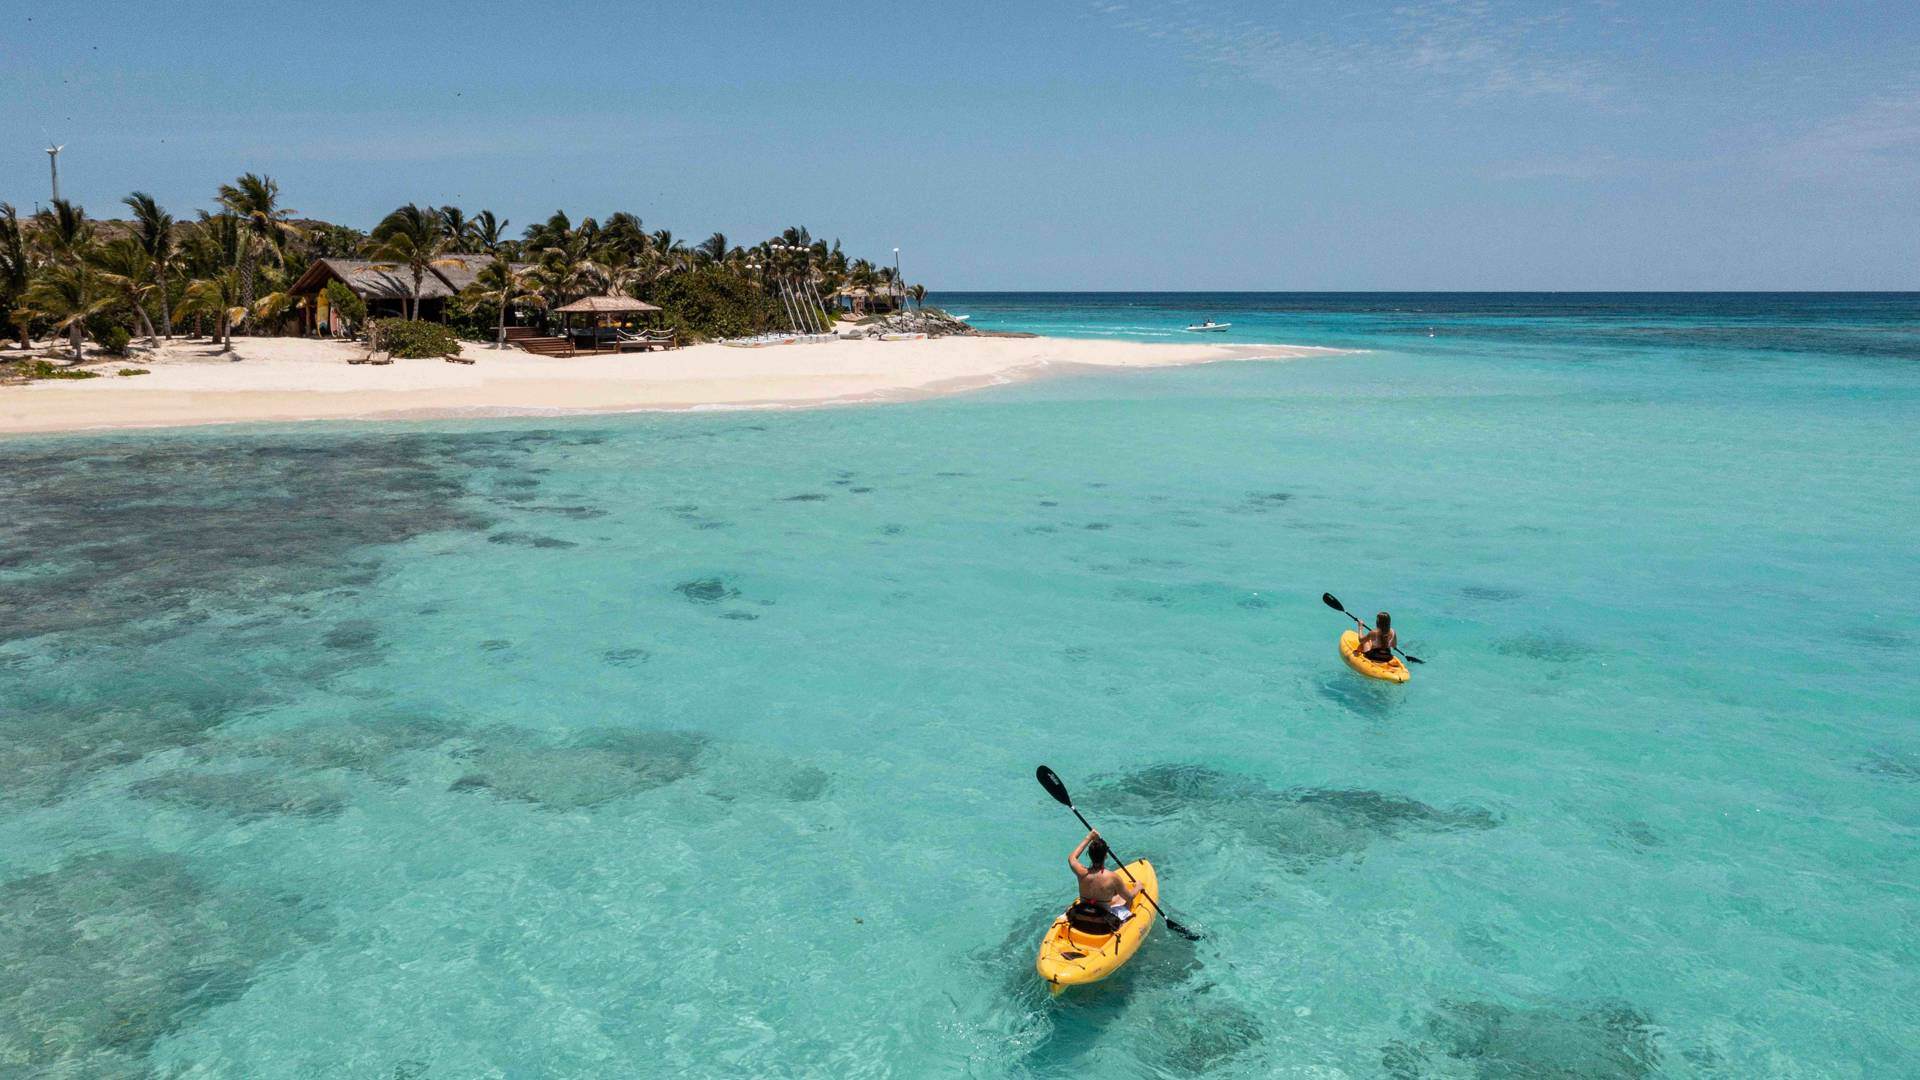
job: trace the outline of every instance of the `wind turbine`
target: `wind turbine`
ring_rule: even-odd
[[[48,146],[45,151],[49,155],[52,186],[52,198],[56,203],[60,199],[57,164],[58,155],[64,148],[64,144]]]

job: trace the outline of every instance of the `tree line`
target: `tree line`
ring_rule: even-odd
[[[248,173],[218,188],[214,208],[177,219],[144,191],[123,198],[127,219],[95,220],[80,205],[60,199],[28,217],[0,202],[0,317],[25,348],[37,336],[65,337],[73,360],[80,361],[88,338],[109,352],[123,352],[136,336],[152,346],[183,331],[232,347],[234,334],[275,335],[297,327],[299,302],[286,291],[316,259],[353,256],[383,264],[412,285],[406,317],[418,318],[420,297],[434,268],[454,259],[486,258],[484,269],[448,310],[457,328],[473,336],[501,336],[511,312],[540,312],[594,294],[626,296],[659,304],[682,332],[696,338],[771,329],[780,320],[779,282],[809,281],[821,297],[846,287],[924,297],[924,288],[897,285],[893,268],[855,257],[795,226],[752,246],[737,246],[718,231],[690,246],[666,229],[647,230],[638,216],[625,211],[575,222],[561,211],[510,236],[510,222],[488,210],[409,204],[387,214],[370,232],[294,216],[271,177]]]

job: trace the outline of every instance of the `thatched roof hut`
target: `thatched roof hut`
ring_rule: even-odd
[[[662,311],[659,307],[630,297],[606,295],[585,297],[554,309],[557,314],[630,314]]]

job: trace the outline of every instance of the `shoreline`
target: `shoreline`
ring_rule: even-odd
[[[364,345],[299,338],[240,338],[226,355],[204,341],[166,343],[155,353],[85,365],[104,368],[141,367],[149,374],[0,387],[0,437],[240,424],[607,415],[642,412],[786,410],[911,402],[1056,376],[1246,360],[1286,360],[1354,352],[1313,346],[1134,343],[1087,339],[972,335],[899,342],[861,340],[742,349],[709,343],[672,351],[555,359],[468,342],[461,354],[475,365],[451,365],[437,358],[400,360],[387,367],[353,366],[345,361],[365,353]]]

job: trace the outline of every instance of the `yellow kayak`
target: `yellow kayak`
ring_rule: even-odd
[[[1348,630],[1340,637],[1340,652],[1347,665],[1355,671],[1368,677],[1398,683],[1406,683],[1410,678],[1410,671],[1397,656],[1384,663],[1369,659],[1359,652],[1360,635],[1355,630]]]
[[[1036,971],[1048,982],[1050,992],[1056,996],[1068,987],[1096,982],[1113,974],[1137,952],[1154,923],[1155,911],[1148,899],[1158,900],[1157,876],[1149,861],[1142,859],[1127,865],[1126,869],[1144,890],[1132,900],[1132,916],[1113,934],[1090,933],[1072,928],[1064,913],[1056,918],[1042,941],[1036,961]]]

